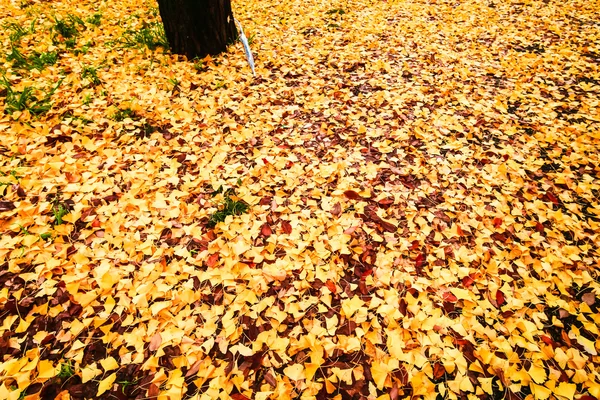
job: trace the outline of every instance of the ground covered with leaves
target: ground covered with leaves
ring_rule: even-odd
[[[244,27],[255,56],[257,76],[253,79],[239,42],[222,56],[190,61],[168,54],[155,2],[0,0],[0,73],[0,381],[0,398],[232,399],[532,399],[589,400],[600,397],[599,285],[600,181],[600,15],[595,1],[571,0],[440,0],[422,1],[347,0],[234,1],[234,12]]]

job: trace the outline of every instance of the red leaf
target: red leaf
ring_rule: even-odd
[[[385,198],[381,200],[377,203],[381,206],[388,206],[394,203],[394,199],[392,198]]]
[[[419,253],[421,254],[418,254],[415,260],[415,267],[416,269],[420,269],[424,263],[425,259],[425,255],[423,253]]]
[[[446,372],[446,371],[442,364],[438,362],[434,364],[433,373],[434,376],[436,380],[438,380],[444,376]]]
[[[456,296],[450,292],[446,292],[442,294],[442,298],[446,301],[451,302],[457,302],[458,300]]]
[[[496,217],[495,219],[494,217],[493,224],[495,228],[496,228],[500,227],[502,223],[502,219],[498,217]]]
[[[373,270],[372,268],[368,268],[370,269],[366,269],[363,273],[362,271],[361,278],[363,279],[373,274]]]
[[[547,193],[546,191],[546,197],[553,203],[557,205],[559,204],[559,200],[558,199],[552,192],[548,191]]]
[[[358,200],[363,198],[356,192],[352,190],[348,190],[344,192],[344,195],[349,199],[354,200]]]
[[[325,284],[330,291],[334,294],[336,293],[337,289],[336,290],[336,285],[331,280],[327,280]]]
[[[505,303],[505,297],[503,292],[499,290],[496,293],[496,302],[499,308],[500,307]]]
[[[457,225],[457,234],[460,236],[464,236],[464,233],[460,225]]]
[[[462,278],[462,282],[464,286],[468,288],[474,284],[474,280],[469,276],[466,276]]]
[[[540,233],[544,231],[544,225],[539,222],[537,222],[536,225],[535,230]]]
[[[291,224],[287,221],[283,220],[281,225],[284,232],[284,233],[289,234],[291,234],[292,230],[292,228]]]
[[[261,230],[261,234],[266,237],[268,237],[272,235],[272,231],[269,225],[265,223],[265,224],[262,225]]]
[[[540,335],[540,338],[544,343],[553,347],[556,347],[557,345],[557,343],[549,337],[545,335]]]
[[[234,394],[233,393],[230,397],[235,400],[251,400],[248,397],[242,394],[238,393]]]
[[[207,258],[206,263],[209,268],[213,268],[216,264],[219,258],[219,256],[216,252],[215,254],[212,254]]]

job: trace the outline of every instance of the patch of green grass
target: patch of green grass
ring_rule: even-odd
[[[63,222],[63,217],[69,213],[69,210],[62,204],[58,203],[53,206],[52,211],[54,218],[55,218],[54,223],[56,225],[61,225]],[[62,368],[61,371],[62,373]]]
[[[91,16],[86,19],[86,23],[87,22],[92,25],[99,26],[101,22],[102,14],[102,13],[97,12],[99,13],[95,13]]]
[[[11,47],[11,52],[7,56],[7,61],[12,61],[13,67],[31,70],[32,69],[42,70],[49,65],[53,65],[57,62],[58,56],[58,52],[41,52],[43,53],[34,52],[32,56],[27,57],[13,44]]]
[[[3,76],[0,85],[4,86],[6,90],[5,105],[5,114],[12,114],[16,111],[20,111],[29,110],[30,113],[36,115],[44,113],[50,110],[52,106],[50,99],[62,82],[62,80],[49,92],[45,96],[40,99],[33,93],[38,90],[33,87],[25,87],[21,92],[14,90],[12,86],[5,76]]]
[[[90,93],[86,94],[83,100],[83,105],[87,105],[91,104],[92,100],[92,97]]]
[[[72,365],[70,361],[65,362],[61,363],[61,369],[59,373],[57,374],[57,378],[62,380],[67,379],[71,377],[75,374],[75,372]]]
[[[11,43],[16,43],[20,41],[22,37],[23,37],[28,34],[28,31],[16,23],[12,22],[13,23],[7,23],[3,25],[4,28],[10,31],[9,36]]]
[[[28,60],[14,44],[15,43],[11,43],[11,51],[7,56],[7,61],[12,62],[13,67],[18,68],[25,68],[28,64]]]
[[[119,122],[124,120],[128,118],[134,119],[136,116],[135,112],[130,108],[128,108],[120,109],[120,108],[110,117],[114,120]]]
[[[346,13],[347,12],[343,9],[339,8],[334,8],[336,9],[331,9],[327,11],[326,12],[327,15],[331,15],[335,14],[342,15]]]
[[[70,38],[66,40],[65,39],[65,44],[66,48],[71,49],[75,48],[76,44],[76,39],[74,38]]]
[[[44,52],[40,53],[34,52],[33,56],[29,58],[31,65],[36,69],[41,71],[47,66],[56,64],[58,57],[58,53],[55,51],[51,52]]]
[[[176,78],[169,78],[168,81],[171,85],[173,85],[171,92],[173,93],[180,90],[180,81]]]
[[[55,23],[53,29],[60,35],[64,38],[67,39],[73,38],[79,34],[78,30],[72,18],[69,18],[69,20],[63,19],[57,19],[55,16]]]
[[[86,29],[87,28],[84,21],[78,16],[72,14],[68,14],[68,17],[70,21],[74,24],[78,24],[79,25],[84,29]]]
[[[246,213],[249,209],[249,205],[243,201],[232,198],[234,194],[232,190],[230,189],[224,192],[224,199],[223,203],[219,205],[219,210],[213,213],[210,218],[208,222],[208,227],[213,228],[220,222],[224,222],[227,217],[231,215],[236,216]],[[222,185],[215,194],[223,192]]]
[[[123,35],[122,42],[125,47],[130,47],[141,48],[146,47],[151,50],[154,50],[159,47],[163,47],[165,49],[169,49],[169,44],[162,24],[158,22],[150,23],[144,22],[139,30],[127,30]]]
[[[193,66],[195,70],[199,72],[204,70],[204,67],[202,59],[200,59],[197,57],[193,59]]]
[[[84,66],[81,73],[81,77],[88,80],[92,86],[95,86],[101,84],[101,82],[97,74],[97,68],[96,68],[92,66]]]

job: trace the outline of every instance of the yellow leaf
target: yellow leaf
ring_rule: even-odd
[[[304,367],[302,364],[294,364],[290,366],[289,366],[284,369],[284,374],[293,380],[301,380],[306,378]]]
[[[99,396],[111,388],[113,384],[116,379],[116,373],[113,373],[101,381],[100,382],[98,388],[97,396]]]
[[[371,369],[371,374],[373,378],[378,389],[381,390],[383,389],[389,372],[387,365],[383,364],[379,362],[374,362],[370,369]]]
[[[354,295],[352,299],[346,299],[342,301],[342,310],[347,318],[349,318],[360,308],[365,304],[363,300],[361,300],[358,296]]]
[[[531,383],[530,388],[531,389],[535,399],[538,400],[544,400],[548,398],[551,394],[552,393],[550,389],[549,389],[544,386],[533,383]]]
[[[533,381],[538,384],[541,384],[545,382],[547,377],[546,374],[545,370],[543,367],[533,364],[532,363],[531,367],[528,372]]]
[[[97,368],[95,363],[92,364],[85,367],[81,370],[82,376],[82,383],[85,383],[91,380],[101,373],[101,372],[102,371]]]
[[[41,360],[38,364],[37,368],[38,372],[38,378],[44,379],[48,379],[52,378],[57,375],[59,368],[54,366],[51,361],[47,360]]]
[[[574,395],[576,391],[576,384],[571,383],[561,382],[557,388],[555,389],[554,394],[568,399],[573,400]]]
[[[118,362],[112,357],[108,357],[108,358],[101,360],[100,363],[105,372],[107,372],[111,370],[117,369],[119,366]]]

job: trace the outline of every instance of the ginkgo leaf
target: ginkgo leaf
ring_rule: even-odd
[[[108,376],[100,381],[98,385],[98,390],[96,395],[99,396],[101,395],[108,390],[109,390],[113,387],[112,386],[116,379],[116,373],[113,373]]]
[[[306,379],[306,376],[304,366],[301,364],[294,364],[289,366],[284,369],[284,374],[290,378],[291,379],[296,381],[299,380]]]

